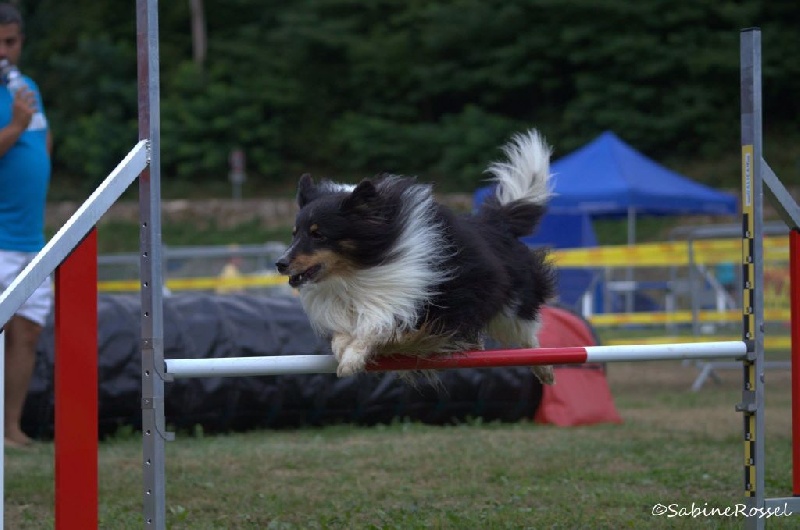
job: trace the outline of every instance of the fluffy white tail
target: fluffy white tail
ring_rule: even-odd
[[[516,134],[502,149],[508,161],[491,163],[486,171],[494,176],[492,180],[497,181],[496,195],[500,204],[506,204],[516,201],[521,201],[544,205],[551,195],[549,162],[551,153],[551,149],[537,130],[533,129],[524,134]]]

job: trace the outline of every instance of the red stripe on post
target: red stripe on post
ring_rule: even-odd
[[[790,231],[790,266],[791,352],[792,418],[792,438],[793,492],[794,496],[800,496],[800,232],[795,229]]]
[[[435,370],[453,368],[473,368],[527,366],[558,364],[578,364],[585,363],[587,358],[587,350],[582,347],[562,348],[510,349],[477,351],[430,358],[421,358],[412,356],[400,355],[378,359],[368,365],[366,370],[371,372],[398,370]]]
[[[55,529],[60,530],[98,528],[98,368],[97,297],[97,246],[96,229],[92,229],[87,236],[56,270],[55,315]]]

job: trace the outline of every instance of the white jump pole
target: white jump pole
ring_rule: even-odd
[[[367,371],[417,370],[548,365],[553,364],[575,364],[607,362],[697,359],[743,359],[748,352],[744,341],[722,341],[675,344],[635,346],[631,345],[554,348],[489,350],[426,358],[407,356],[396,356],[381,358],[367,366]],[[337,367],[337,360],[331,355],[295,355],[285,356],[191,359],[165,359],[165,372],[175,378],[222,377],[299,374],[334,373]]]

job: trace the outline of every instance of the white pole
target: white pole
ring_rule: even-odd
[[[694,359],[710,359],[719,358],[736,359],[743,358],[747,353],[746,344],[742,341],[720,341],[716,342],[705,342],[653,345],[628,345],[606,346],[592,346],[586,347],[587,353],[587,362],[613,362],[636,361],[671,360]]]
[[[330,373],[336,373],[337,362],[332,355],[291,355],[289,356],[250,357],[224,358],[190,359],[173,359],[165,360],[166,372],[177,378],[221,377],[252,375],[307,374]]]
[[[650,361],[694,358],[701,359],[742,359],[748,351],[743,341],[723,341],[676,344],[652,345],[592,346],[586,347],[522,349],[516,350],[490,350],[478,352],[468,352],[437,358],[441,363],[438,368],[457,368],[467,366],[462,362],[468,358],[481,359],[480,364],[471,366],[523,366],[549,364],[578,364],[590,362]],[[166,373],[177,378],[222,377],[299,374],[335,373],[338,363],[332,355],[290,355],[280,356],[186,359],[168,359],[164,361]],[[511,364],[499,359],[510,354],[516,356]],[[415,368],[381,368],[380,363],[372,369],[383,370],[410,369]]]

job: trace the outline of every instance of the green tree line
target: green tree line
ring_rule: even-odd
[[[451,188],[472,188],[483,178],[482,169],[510,134],[534,126],[546,133],[558,158],[609,128],[647,154],[664,161],[739,151],[739,31],[757,25],[763,30],[765,126],[770,133],[796,136],[800,102],[800,4],[786,1],[744,0],[641,1],[607,0],[176,0],[159,5],[162,159],[164,176],[198,185],[227,176],[229,151],[239,146],[247,155],[248,178],[264,183],[285,183],[304,171],[351,180],[384,171],[421,175]],[[136,13],[134,0],[23,0],[18,2],[27,21],[23,69],[40,83],[55,139],[54,171],[92,185],[109,172],[137,140]],[[197,54],[197,28],[203,29],[205,54]]]

